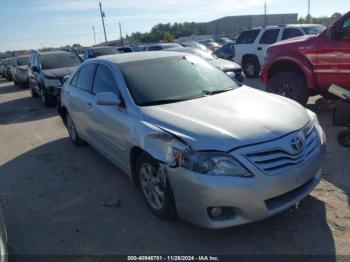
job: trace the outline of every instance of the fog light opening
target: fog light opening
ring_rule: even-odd
[[[208,209],[208,213],[209,217],[213,220],[220,220],[218,221],[226,220],[230,219],[235,218],[236,214],[235,216],[234,208],[232,207],[209,207]]]
[[[223,212],[223,209],[220,207],[213,207],[211,208],[210,209],[210,216],[213,218],[217,218],[221,216]]]

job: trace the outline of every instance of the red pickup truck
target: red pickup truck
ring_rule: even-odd
[[[336,84],[350,90],[350,12],[348,12],[331,25],[324,31],[320,34],[316,36],[303,36],[279,42],[270,46],[267,50],[265,57],[265,61],[262,72],[262,82],[266,84],[266,90],[269,92],[279,94],[295,100],[304,105],[307,103],[309,96],[318,94],[327,95],[327,89],[332,84]]]

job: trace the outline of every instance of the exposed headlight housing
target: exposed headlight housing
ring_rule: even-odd
[[[48,87],[60,87],[62,84],[60,80],[58,79],[45,79],[44,82],[45,86]]]
[[[250,177],[253,176],[245,167],[238,162],[235,158],[228,154],[223,152],[213,152],[197,151],[191,150],[184,153],[182,153],[180,158],[178,158],[179,165],[185,168],[194,172],[204,174],[206,175],[221,176]]]
[[[322,128],[319,122],[318,118],[316,114],[310,110],[307,109],[307,112],[317,131],[319,135],[321,142],[321,144],[325,144],[326,142],[326,137],[325,133]]]

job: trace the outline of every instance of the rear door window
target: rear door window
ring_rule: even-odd
[[[285,29],[284,30],[282,36],[282,40],[288,39],[300,36],[304,35],[303,34],[300,30],[301,29],[295,28],[287,28]]]
[[[78,87],[78,88],[88,92],[91,92],[92,88],[92,80],[94,76],[96,65],[97,64],[91,63],[86,65],[85,65],[79,70],[78,79],[77,77],[76,87]]]
[[[242,32],[237,40],[236,44],[249,44],[254,43],[257,37],[260,32],[260,30],[259,29],[255,29],[253,30],[249,30]]]
[[[99,64],[96,71],[93,87],[93,93],[96,94],[103,92],[109,92],[113,93],[118,94],[118,90],[117,83],[116,81],[113,73],[109,67],[105,65],[101,64]]]
[[[280,31],[280,29],[269,29],[265,31],[262,36],[259,43],[262,44],[272,44],[276,42]]]

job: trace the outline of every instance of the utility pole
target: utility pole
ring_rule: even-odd
[[[96,39],[95,29],[93,25],[92,28],[94,36],[94,38],[95,46],[97,44]]]
[[[266,27],[268,23],[267,18],[267,9],[266,0],[264,3],[264,21]]]
[[[122,47],[124,47],[123,37],[122,34],[121,24],[119,21],[119,27],[120,35],[120,39]]]
[[[105,14],[102,10],[102,2],[100,1],[99,3],[100,11],[102,22],[104,32],[105,42],[107,46],[107,38],[106,33],[104,20]]]
[[[310,21],[310,17],[311,19],[310,12],[310,8],[311,4],[309,3],[312,1],[308,0],[308,7],[307,22],[309,25]]]

